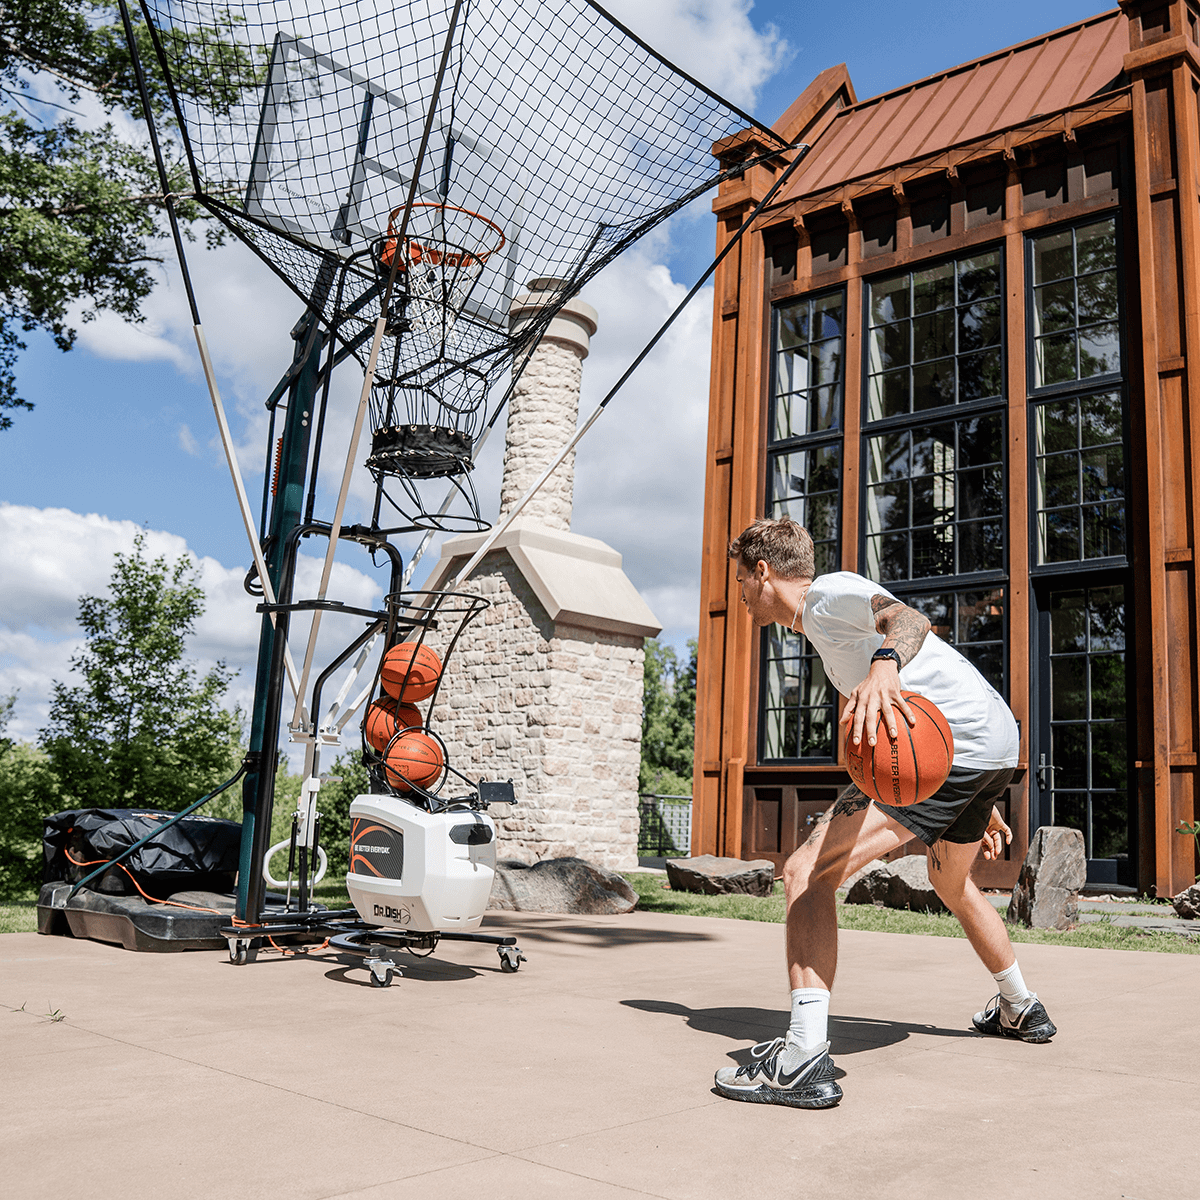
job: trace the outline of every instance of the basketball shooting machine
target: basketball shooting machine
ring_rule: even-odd
[[[204,5],[184,0],[119,0],[211,399],[254,562],[245,583],[263,615],[249,745],[241,773],[243,805],[236,916],[219,926],[233,962],[245,964],[266,941],[329,943],[365,957],[375,984],[390,983],[398,950],[430,951],[447,939],[492,942],[509,972],[523,960],[513,938],[479,934],[496,860],[496,830],[488,805],[516,801],[512,781],[469,778],[456,768],[434,722],[439,674],[425,712],[404,707],[423,647],[448,662],[463,631],[488,605],[463,587],[506,521],[443,592],[410,591],[414,568],[437,533],[487,529],[470,475],[521,371],[558,309],[637,239],[722,180],[755,171],[761,196],[721,254],[508,518],[512,519],[597,419],[609,401],[796,169],[808,147],[792,146],[662,58],[590,0],[355,0],[330,9],[322,0]],[[179,186],[165,166],[169,149],[185,160],[193,199],[258,256],[303,302],[292,363],[265,403],[269,415],[261,510],[255,521],[240,471],[193,290],[174,208]],[[320,843],[321,757],[357,719],[370,786],[351,803],[350,910],[328,912],[311,897],[328,857]],[[336,551],[350,543],[383,564],[388,578],[380,608],[353,607],[329,594]],[[269,845],[280,734],[285,722],[289,739],[304,746],[303,782],[288,841]],[[356,524],[345,521],[367,421],[370,500]],[[301,545],[324,542],[319,583],[304,595],[297,581]],[[323,454],[334,429],[349,438],[336,490],[324,487]],[[330,386],[343,366],[362,374],[357,405],[348,412]],[[509,306],[530,279],[543,307],[510,328]],[[435,767],[412,771],[402,744],[420,734]],[[383,664],[402,646],[405,667],[382,696]],[[289,639],[307,621],[303,653],[294,656]],[[270,862],[287,852],[286,877],[270,876]],[[421,538],[406,564],[396,541]]]

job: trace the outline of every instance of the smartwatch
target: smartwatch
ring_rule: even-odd
[[[882,660],[890,660],[895,662],[898,672],[903,666],[899,652],[892,648],[881,648],[872,654],[871,663]]]

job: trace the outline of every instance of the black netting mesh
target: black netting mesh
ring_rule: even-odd
[[[670,65],[587,0],[422,0],[416,2],[285,0],[212,5],[184,0],[141,0],[173,91],[199,199],[274,268],[364,363],[392,265],[396,268],[372,408],[373,444],[369,462],[374,472],[418,479],[458,473],[470,463],[472,443],[498,403],[495,381],[539,337],[556,309],[626,246],[720,176],[711,145],[754,122]],[[550,282],[541,316],[510,332],[510,302],[533,279]],[[220,97],[206,107],[193,96]],[[418,185],[407,203],[420,159]]]

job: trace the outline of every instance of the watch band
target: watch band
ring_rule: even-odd
[[[893,648],[884,648],[882,647],[872,654],[871,663],[881,660],[890,660],[895,662],[898,670],[902,668],[903,664],[898,651]]]

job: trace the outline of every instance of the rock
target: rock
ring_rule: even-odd
[[[1196,883],[1179,893],[1170,901],[1178,917],[1185,919],[1195,919],[1200,918],[1200,883]]]
[[[1012,894],[1008,915],[1009,922],[1033,928],[1065,929],[1077,923],[1079,891],[1086,881],[1086,862],[1082,831],[1075,828],[1043,826],[1035,832]]]
[[[488,905],[489,910],[592,915],[621,915],[634,910],[638,895],[621,875],[579,858],[566,857],[539,861],[532,866],[514,859],[498,862]]]
[[[725,894],[742,894],[758,896],[769,896],[773,890],[775,867],[771,861],[762,859],[746,861],[734,858],[701,855],[695,857],[679,859],[667,859],[665,863],[667,875],[672,889],[712,895]]]
[[[932,913],[948,911],[929,879],[927,857],[922,854],[904,856],[891,863],[875,862],[858,873],[846,897],[845,904],[872,904],[885,907]]]
[[[840,890],[852,890],[858,882],[869,874],[888,864],[882,859],[874,859],[846,879],[842,884]],[[867,902],[874,903],[873,898],[865,901],[856,900],[855,903]]]

